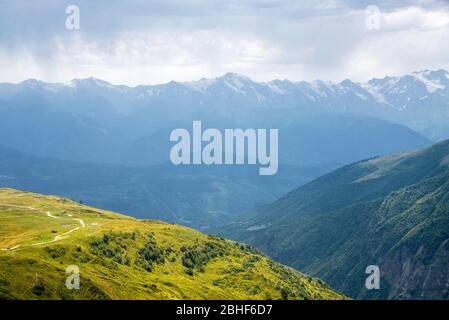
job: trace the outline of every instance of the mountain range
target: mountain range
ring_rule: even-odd
[[[395,136],[390,141],[400,143],[389,150],[378,150],[373,147],[371,152],[364,152],[362,156],[366,157],[420,146],[428,140],[437,141],[449,137],[448,92],[449,74],[444,70],[416,72],[410,75],[371,80],[365,83],[358,83],[346,80],[336,84],[321,81],[307,82],[293,82],[286,80],[276,80],[265,83],[255,82],[245,76],[229,73],[221,77],[190,82],[171,82],[160,85],[144,85],[133,87],[112,84],[93,78],[73,80],[62,84],[54,84],[33,80],[28,80],[18,84],[0,83],[0,116],[4,121],[0,131],[2,144],[36,156],[59,158],[64,160],[146,166],[168,162],[167,149],[169,145],[166,135],[175,128],[190,127],[193,120],[202,120],[205,126],[217,128],[278,128],[290,140],[284,143],[284,149],[289,149],[289,153],[279,157],[281,162],[297,165],[299,160],[304,165],[317,164],[317,158],[321,162],[345,164],[359,147],[377,140],[377,136],[369,131],[371,118],[376,118],[376,124],[387,128],[375,128],[378,133]],[[333,153],[324,157],[321,150],[315,150],[312,146],[318,146],[322,142],[348,148],[345,158]],[[366,137],[360,141],[345,141],[345,135],[356,136],[365,133]],[[336,142],[326,135],[315,136],[324,129],[338,140]],[[401,125],[402,132],[391,131],[391,126]],[[413,138],[404,126],[417,132]],[[313,129],[306,127],[312,120],[315,124]],[[358,154],[348,161],[360,160]],[[365,120],[368,124],[356,125]]]
[[[112,84],[94,78],[74,80],[64,84],[52,84],[30,79],[18,84],[0,84],[0,146],[0,186],[68,196],[105,209],[128,212],[137,217],[162,219],[204,230],[224,223],[251,209],[256,204],[273,201],[290,190],[339,166],[374,156],[412,149],[429,145],[435,136],[429,128],[437,128],[430,119],[423,128],[407,122],[405,116],[412,109],[392,107],[394,90],[386,88],[382,81],[372,80],[370,90],[367,84],[357,84],[346,80],[341,83],[273,81],[266,83],[255,82],[244,76],[230,73],[221,77],[190,82],[172,82],[161,85],[130,87]],[[224,128],[279,128],[279,173],[274,177],[258,177],[251,166],[190,168],[173,166],[169,161],[170,133],[175,128],[191,128],[193,120],[201,120],[205,127]],[[423,72],[410,76],[385,80],[402,86],[405,78],[416,87],[420,83],[425,84],[431,101],[443,101],[446,90],[443,77],[448,75],[442,70]],[[412,90],[413,101],[421,101],[421,95]],[[420,106],[433,115],[429,110],[434,106]],[[436,120],[445,120],[443,113]],[[420,121],[427,121],[425,117],[419,116]]]
[[[219,234],[252,244],[276,260],[323,279],[332,286],[351,297],[363,299],[449,299],[449,293],[449,172],[449,139],[427,148],[369,159],[340,168],[290,192],[271,204],[258,207],[222,229]],[[380,267],[381,282],[379,290],[366,290],[365,285],[365,268],[371,265]]]

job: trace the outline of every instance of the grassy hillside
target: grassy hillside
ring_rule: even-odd
[[[324,279],[332,286],[353,297],[361,298],[420,299],[449,299],[449,293],[449,174],[449,140],[421,150],[375,158],[341,168],[291,192],[272,204],[259,208],[222,230],[223,235],[256,245],[274,259]],[[379,265],[381,273],[381,290],[366,290],[364,285],[366,277],[365,268],[369,265]]]
[[[332,290],[320,280],[314,279],[267,259],[250,246],[203,234],[188,228],[156,221],[145,221],[114,213],[85,206],[64,198],[46,196],[9,189],[0,189],[0,299],[340,299],[344,297]],[[66,267],[74,264],[80,268],[80,290],[70,290],[65,287]]]

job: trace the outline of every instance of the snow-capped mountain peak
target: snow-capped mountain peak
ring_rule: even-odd
[[[445,90],[446,89],[447,77],[447,73],[443,73],[436,71],[431,71],[427,70],[425,71],[419,72],[415,72],[412,74],[417,80],[422,82],[426,87],[427,91],[431,93],[441,90]]]
[[[69,82],[63,84],[67,87],[75,88],[84,87],[92,87],[108,89],[113,89],[115,86],[106,81],[98,79],[93,77],[88,77],[90,78],[80,79],[74,79]]]
[[[376,78],[360,83],[347,79],[338,83],[326,82],[320,80],[293,82],[286,80],[275,80],[267,82],[256,82],[247,77],[234,73],[228,73],[219,77],[188,82],[172,82],[156,85],[142,85],[135,87],[116,85],[96,78],[76,79],[66,83],[48,83],[32,79],[16,84],[0,83],[0,100],[17,99],[16,103],[21,103],[27,99],[42,99],[54,104],[54,108],[67,108],[61,101],[67,101],[66,106],[71,104],[74,98],[92,102],[85,107],[91,109],[102,100],[108,108],[115,108],[123,114],[131,114],[136,110],[151,110],[169,106],[173,111],[185,105],[185,110],[215,110],[230,117],[232,112],[241,113],[254,107],[293,110],[298,114],[317,112],[321,114],[348,113],[377,117],[407,125],[431,137],[445,137],[449,129],[449,72],[441,70],[425,70],[400,76],[389,76],[382,78]],[[429,123],[435,123],[443,129],[429,129]]]
[[[246,94],[241,88],[247,83],[251,83],[252,81],[251,79],[245,76],[234,73],[227,73],[222,76],[214,78],[209,79],[205,78],[195,81],[186,82],[180,83],[194,90],[198,91],[202,93],[206,93],[211,86],[221,83],[225,85],[229,88],[236,92]]]

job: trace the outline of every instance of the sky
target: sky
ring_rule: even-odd
[[[398,75],[426,69],[449,69],[449,2],[429,0],[391,1],[335,0],[312,1],[306,0],[221,0],[162,0],[154,1],[132,0],[125,1],[113,0],[41,0],[37,1],[15,0],[0,0],[0,82],[18,82],[28,79],[36,79],[51,82],[66,82],[76,78],[95,77],[116,84],[134,85],[163,83],[171,81],[188,81],[216,77],[228,72],[243,74],[257,81],[269,81],[275,79],[288,79],[294,81],[318,79],[337,82],[348,78],[355,81],[365,81],[374,77],[382,78],[386,75]],[[66,20],[72,16],[65,11],[70,4],[79,7],[79,29],[67,29]]]

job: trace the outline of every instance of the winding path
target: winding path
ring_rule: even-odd
[[[85,227],[85,223],[82,219],[72,218],[72,219],[77,221],[78,223],[79,221],[80,226],[74,228],[60,235],[54,236],[56,237],[52,240],[45,242],[31,244],[31,246],[38,246],[56,242],[60,240],[65,236],[70,234],[80,229]],[[42,212],[44,212],[40,210],[33,207],[27,206],[22,206],[7,204],[0,204],[0,206],[12,207],[17,208],[22,208],[37,211]],[[1,249],[1,250],[6,251],[12,251],[17,249],[23,245],[17,245],[13,247]],[[55,219],[59,219],[61,217],[59,217],[52,215],[50,211],[46,211],[46,215],[51,218]]]

